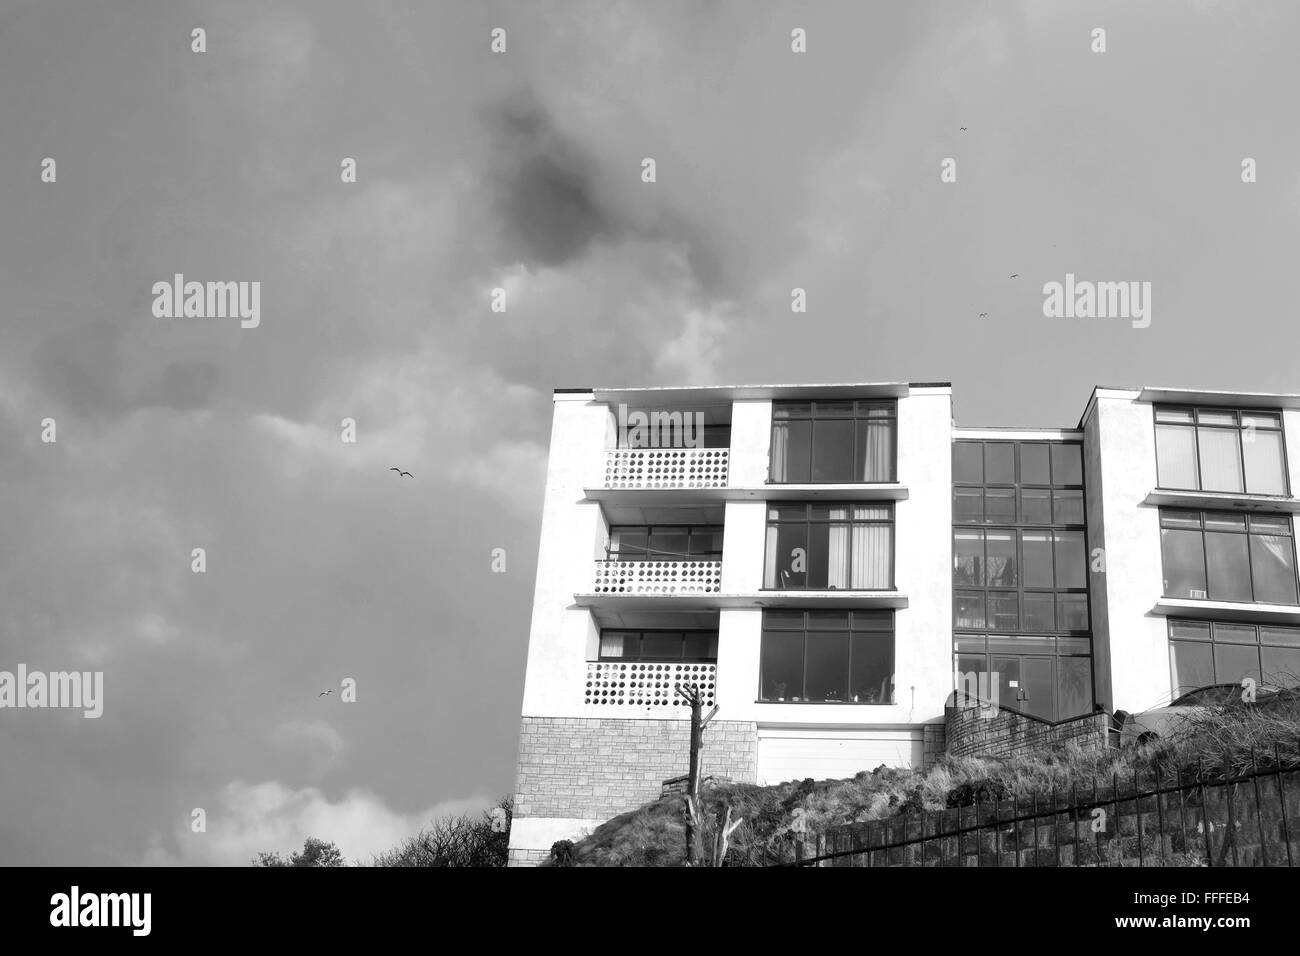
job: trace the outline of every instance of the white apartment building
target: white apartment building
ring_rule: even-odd
[[[923,766],[942,752],[956,674],[983,675],[1004,711],[1050,725],[1097,712],[1165,704],[1184,689],[1260,671],[1300,673],[1300,635],[1291,516],[1300,506],[1290,493],[1300,480],[1284,450],[1300,441],[1300,396],[1097,388],[1075,429],[958,428],[947,382],[561,390],[556,393],[523,707],[511,859],[517,865],[543,860],[556,840],[571,839],[659,795],[661,782],[687,770],[689,709],[674,687],[695,684],[718,711],[705,732],[702,773],[763,784],[792,779],[846,777],[880,765]]]

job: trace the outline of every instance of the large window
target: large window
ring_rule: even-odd
[[[1158,483],[1161,488],[1277,495],[1287,494],[1284,442],[1279,412],[1181,406],[1155,406]]]
[[[850,483],[895,481],[896,435],[896,403],[892,401],[847,401],[774,402],[770,465],[770,480],[775,483]]]
[[[716,631],[630,630],[602,630],[600,634],[599,659],[603,661],[648,662],[670,662],[675,661],[716,662],[718,639]]]
[[[1059,720],[1091,712],[1093,700],[1083,473],[1081,445],[1069,441],[961,440],[953,443],[953,508],[954,662],[959,675],[958,690],[973,689],[1005,706],[1046,719]]]
[[[1214,684],[1238,684],[1246,677],[1265,687],[1300,687],[1300,628],[1250,624],[1179,621],[1170,620],[1169,625],[1171,674],[1174,698],[1194,689]]]
[[[1082,464],[1080,445],[1065,443],[993,441],[957,441],[953,447],[954,524],[973,524],[1084,525],[1084,512]]]
[[[1167,597],[1236,602],[1297,603],[1296,560],[1290,517],[1173,510],[1160,510],[1164,592]]]
[[[887,590],[893,587],[893,505],[829,504],[782,504],[769,507],[766,548],[765,588],[829,590]]]
[[[870,704],[893,703],[894,636],[892,611],[822,611],[764,610],[760,666],[760,699],[767,702],[828,702]]]
[[[645,560],[679,561],[684,560],[720,560],[722,555],[723,528],[719,526],[656,525],[652,526],[614,526],[610,528],[609,559],[622,561]]]
[[[1088,631],[1087,582],[1087,554],[1083,530],[957,528],[954,532],[954,626],[961,629]]]
[[[1060,720],[1089,713],[1094,708],[1089,638],[1083,637],[1020,635],[978,635],[956,634],[955,639],[955,665],[958,677],[959,700],[963,692],[972,693],[980,702],[989,703],[996,697],[996,703],[1048,720]]]

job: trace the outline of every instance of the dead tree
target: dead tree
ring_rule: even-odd
[[[700,778],[700,764],[703,730],[719,710],[715,704],[707,716],[702,717],[703,696],[697,684],[683,685],[679,683],[675,687],[676,693],[682,696],[691,706],[689,771],[686,797],[687,815],[687,865],[695,865],[703,856],[703,825],[702,808],[699,800]]]

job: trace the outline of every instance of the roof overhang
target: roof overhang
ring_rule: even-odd
[[[792,400],[826,398],[842,399],[853,398],[902,398],[907,396],[913,387],[906,383],[855,383],[849,384],[798,385],[792,384],[699,386],[638,388],[594,388],[592,392],[596,401],[614,404],[643,405],[650,403],[685,405],[742,400]],[[951,388],[946,384],[936,383],[925,388]]]
[[[1195,390],[1144,386],[1138,397],[1139,401],[1157,403],[1209,405],[1222,407],[1274,409],[1279,408],[1300,408],[1300,394],[1285,393],[1241,392],[1206,390]]]

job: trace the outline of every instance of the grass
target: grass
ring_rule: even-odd
[[[1005,759],[953,758],[944,756],[926,771],[880,767],[843,780],[801,781],[768,786],[732,784],[710,788],[700,796],[709,819],[730,808],[734,819],[745,820],[730,842],[741,857],[749,850],[777,852],[792,841],[791,827],[800,816],[811,834],[837,826],[967,805],[977,790],[983,800],[1047,798],[1054,791],[1063,800],[1075,785],[1084,793],[1094,779],[1104,786],[1116,776],[1127,782],[1137,777],[1143,787],[1151,785],[1157,772],[1168,782],[1176,771],[1200,770],[1206,778],[1219,776],[1225,767],[1234,775],[1250,769],[1252,749],[1258,766],[1300,767],[1300,701],[1289,699],[1249,708],[1240,706],[1209,708],[1186,721],[1176,738],[1122,750],[1084,751],[1072,745],[1053,751]],[[611,819],[573,846],[573,866],[676,866],[685,864],[686,814],[682,796],[666,797]]]

